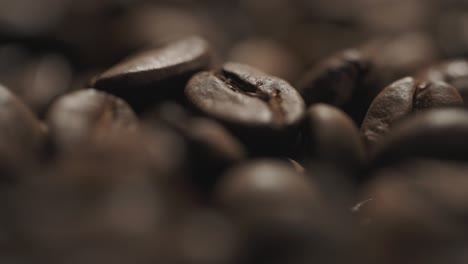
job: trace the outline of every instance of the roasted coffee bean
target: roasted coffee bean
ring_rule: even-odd
[[[178,204],[170,201],[170,189],[166,186],[154,183],[147,161],[141,158],[141,153],[131,151],[125,146],[117,144],[105,147],[84,143],[69,155],[60,157],[49,169],[43,169],[35,172],[37,177],[29,177],[9,198],[15,200],[16,207],[11,208],[8,220],[16,219],[17,237],[35,247],[42,247],[41,251],[33,255],[48,263],[72,261],[78,263],[96,263],[95,260],[128,263],[132,261],[147,263],[160,260],[152,252],[161,252],[161,247],[166,244],[159,242],[161,237],[167,237],[166,231],[175,218],[173,214],[179,210]],[[25,249],[25,254],[30,252]]]
[[[300,82],[298,89],[308,105],[319,102],[328,104],[339,107],[349,114],[357,124],[360,124],[370,103],[377,93],[374,86],[368,84],[368,74],[372,67],[371,62],[365,53],[357,49],[349,49],[333,55],[320,63],[306,74]]]
[[[291,165],[285,162],[281,162],[272,160],[260,160],[241,165],[232,169],[225,174],[218,186],[216,194],[217,199],[221,206],[227,210],[231,214],[244,219],[254,221],[259,218],[267,217],[272,221],[295,221],[287,216],[294,214],[302,215],[307,214],[307,210],[313,207],[317,201],[318,194],[312,181],[304,174],[297,173]]]
[[[366,161],[366,154],[360,136],[358,129],[350,118],[342,111],[332,106],[324,104],[316,104],[309,108],[306,115],[305,126],[303,133],[305,144],[305,156],[309,159],[313,159],[330,164],[347,172],[352,172],[356,173],[363,168]]]
[[[41,159],[44,153],[44,148],[46,141],[47,129],[34,115],[28,107],[6,88],[0,85],[0,181],[11,181],[20,176],[22,170],[26,169],[36,161]]]
[[[103,73],[92,80],[90,86],[94,88],[108,92],[124,99],[139,112],[157,102],[165,99],[176,98],[182,95],[185,84],[192,75],[199,71],[206,70],[210,68],[213,62],[212,52],[207,42],[201,38],[195,37],[191,37],[167,45],[167,46],[157,49],[145,51],[130,57],[124,60]]]
[[[370,65],[366,57],[359,50],[353,49],[349,49],[338,53],[325,60],[308,72],[301,81],[298,89],[308,105],[320,102],[330,104],[335,106],[342,107],[352,100],[356,90],[359,89],[362,81],[369,69]]]
[[[258,146],[265,142],[266,150],[272,152],[276,148],[271,144],[280,145],[285,143],[279,140],[275,142],[269,140],[273,137],[280,138],[279,135],[293,131],[298,124],[304,113],[304,104],[303,100],[293,87],[286,82],[278,78],[270,76],[254,68],[244,65],[233,63],[226,63],[220,71],[200,73],[194,76],[187,85],[185,93],[189,103],[204,114],[220,121],[225,124],[244,140]],[[284,140],[291,144],[294,138],[287,138]]]
[[[421,82],[410,77],[408,77],[397,81],[384,89],[374,100],[368,111],[361,128],[362,133],[367,145],[371,147],[375,146],[381,139],[392,127],[395,123],[411,113],[434,108],[453,107],[461,106],[464,102],[456,89],[450,85],[442,82]]]
[[[419,261],[415,263],[441,263],[448,259],[455,259],[467,242],[465,235],[468,229],[466,222],[467,214],[466,202],[467,190],[466,164],[428,160],[414,160],[392,168],[388,168],[377,173],[374,180],[362,190],[361,196],[368,201],[359,211],[359,218],[367,224],[362,229],[371,251],[377,254],[377,259],[388,260],[382,263],[401,263]],[[434,259],[439,261],[430,262]]]
[[[169,238],[169,244],[174,248],[170,248],[175,252],[170,257],[173,262],[169,263],[194,264],[210,264],[223,263],[230,264],[239,263],[242,251],[244,247],[241,243],[242,234],[237,226],[233,224],[231,220],[218,212],[209,210],[198,210],[193,213],[188,214],[186,218],[181,220],[181,224],[176,226],[176,230]]]
[[[40,150],[43,146],[46,134],[46,128],[34,115],[28,107],[6,88],[0,85],[0,131],[1,145],[9,145],[19,150],[34,153]]]
[[[60,54],[48,53],[37,56],[33,56],[32,52],[25,47],[18,45],[10,44],[8,45],[0,46],[0,82],[6,86],[37,114],[38,116],[42,118],[51,102],[58,96],[66,92],[71,87],[72,71],[71,66],[68,60]]]
[[[216,200],[222,210],[236,222],[240,224],[247,236],[245,242],[248,250],[247,257],[247,263],[256,263],[261,260],[272,260],[272,263],[282,263],[290,258],[298,261],[306,259],[320,259],[324,256],[318,248],[325,250],[329,245],[327,241],[319,246],[314,242],[317,236],[322,236],[332,240],[326,226],[321,223],[322,219],[326,219],[325,212],[319,209],[324,204],[320,202],[320,195],[314,183],[308,175],[296,172],[294,168],[286,162],[271,160],[257,160],[235,167],[226,173],[219,184],[216,194]],[[317,211],[318,209],[322,214],[318,216]]]
[[[419,113],[406,119],[396,126],[391,131],[376,149],[373,164],[374,167],[387,166],[412,158],[425,157],[446,160],[459,160],[463,161],[467,160],[468,143],[463,139],[468,131],[468,113],[460,109],[439,109]]]
[[[207,118],[193,116],[181,106],[174,103],[165,103],[158,108],[153,116],[147,118],[150,123],[157,121],[161,122],[173,129],[183,137],[188,145],[188,157],[192,180],[197,186],[205,191],[210,191],[219,178],[219,174],[229,167],[247,158],[247,152],[243,144],[221,125],[215,121]]]
[[[86,89],[77,91],[60,97],[51,107],[47,115],[47,123],[50,129],[51,139],[55,147],[59,150],[72,150],[78,145],[90,140],[108,137],[112,132],[126,131],[136,129],[137,125],[137,119],[133,111],[124,101],[109,94],[92,89]]]
[[[46,113],[47,109],[55,98],[65,93],[71,87],[72,74],[72,70],[68,61],[63,57],[57,54],[46,54],[29,62],[19,77],[21,79],[19,87],[16,87],[15,92],[29,106],[41,117]]]
[[[441,63],[428,68],[422,71],[417,74],[417,78],[433,82],[445,82],[455,87],[458,91],[462,97],[466,107],[468,104],[468,61],[463,59],[459,59]]]

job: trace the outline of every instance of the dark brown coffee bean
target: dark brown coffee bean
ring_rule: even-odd
[[[14,91],[23,99],[25,103],[31,107],[38,115],[43,116],[49,106],[55,98],[65,93],[71,87],[72,72],[71,67],[66,59],[61,56],[54,54],[48,54],[31,61],[28,63],[18,77],[20,78],[19,85]]]
[[[250,220],[266,217],[273,217],[269,220],[273,221],[282,219],[286,221],[291,213],[306,213],[317,201],[317,192],[311,180],[305,175],[296,172],[292,166],[285,162],[281,162],[270,160],[262,160],[248,163],[232,169],[225,174],[218,186],[217,193],[218,202],[233,215]]]
[[[466,223],[467,215],[466,201],[467,197],[467,164],[462,164],[425,160],[413,161],[383,170],[376,174],[376,178],[365,188],[361,194],[365,199],[370,198],[368,202],[359,210],[359,217],[367,223],[363,229],[366,238],[373,252],[377,253],[379,259],[389,259],[389,263],[414,261],[418,259],[425,260],[417,263],[440,263],[439,261],[433,262],[428,260],[444,256],[448,253],[454,254],[458,250],[456,245],[464,240],[468,227]],[[390,253],[387,248],[393,248]]]
[[[357,49],[349,49],[337,53],[322,62],[311,70],[301,81],[298,89],[306,101],[307,105],[320,102],[332,105],[343,109],[359,125],[365,116],[365,112],[378,92],[377,85],[378,80],[369,79],[369,73],[373,68],[372,63],[366,53]]]
[[[90,140],[107,137],[114,132],[125,131],[136,129],[137,125],[137,119],[131,108],[122,100],[106,93],[91,89],[87,89],[74,92],[60,97],[51,107],[47,115],[47,124],[49,125],[51,133],[51,139],[56,147],[61,150],[71,150],[78,145]]]
[[[358,89],[370,66],[369,62],[365,56],[360,51],[353,49],[349,49],[338,53],[325,60],[311,70],[301,81],[298,89],[308,105],[315,103],[321,102],[340,107],[344,106],[351,101],[356,90]]]
[[[458,160],[465,161],[467,158],[468,145],[464,139],[468,131],[468,113],[460,109],[440,109],[438,110],[432,110],[416,114],[406,119],[396,126],[391,131],[376,149],[373,164],[375,167],[391,165],[411,158],[425,157],[446,160]]]
[[[168,126],[181,136],[186,142],[188,146],[189,163],[192,182],[205,191],[210,191],[219,178],[220,174],[227,168],[243,160],[247,157],[247,153],[243,144],[227,130],[223,126],[211,119],[193,116],[181,106],[174,103],[165,103],[160,106],[153,115],[146,118],[148,123],[160,122]]]
[[[195,108],[203,113],[220,121],[234,129],[237,135],[250,142],[263,141],[269,144],[276,144],[265,139],[274,134],[281,134],[297,126],[304,112],[304,102],[295,89],[286,82],[278,78],[270,76],[254,68],[244,65],[233,63],[226,63],[219,72],[205,72],[198,74],[191,79],[186,88],[185,93],[188,100]],[[270,150],[275,146],[270,145]],[[278,146],[282,143],[278,140]],[[288,143],[291,144],[291,138]]]
[[[316,104],[309,108],[306,115],[305,126],[305,130],[303,136],[306,143],[306,156],[310,158],[322,161],[334,166],[347,172],[357,172],[362,168],[366,161],[366,157],[364,149],[358,129],[350,118],[343,112],[335,107],[323,104]]]
[[[41,259],[53,258],[58,264],[66,259],[79,263],[95,263],[96,259],[115,262],[128,263],[132,261],[147,263],[154,261],[152,252],[160,250],[159,237],[167,237],[166,231],[174,220],[174,212],[179,210],[178,205],[171,202],[168,194],[170,189],[163,185],[155,183],[147,162],[141,159],[141,152],[134,152],[118,144],[104,147],[88,144],[77,146],[76,152],[61,156],[49,169],[36,170],[35,177],[29,177],[10,198],[15,200],[13,213],[7,217],[18,220],[15,226],[19,231],[17,237],[26,241],[32,246],[43,248],[35,255]],[[66,251],[65,255],[56,253]]]
[[[18,149],[18,150],[35,153],[43,147],[46,133],[46,128],[33,114],[30,109],[5,87],[0,86],[0,139],[0,145],[11,146]]]
[[[296,172],[294,168],[286,162],[270,160],[256,160],[229,170],[223,177],[216,192],[216,200],[221,207],[235,222],[240,224],[248,236],[245,242],[248,250],[247,263],[257,263],[263,260],[279,260],[272,263],[280,263],[289,259],[299,259],[306,258],[307,252],[314,251],[314,258],[320,258],[320,253],[315,252],[316,248],[310,248],[314,235],[321,232],[325,232],[325,228],[319,224],[320,218],[324,216],[324,212],[317,210],[320,206],[318,191],[312,181],[307,175]]]
[[[47,129],[34,115],[28,107],[6,88],[0,85],[0,181],[10,181],[23,176],[22,171],[33,167],[34,163],[42,158],[44,148],[46,141]]]
[[[408,77],[395,82],[383,90],[375,99],[372,103],[364,120],[361,131],[367,144],[372,147],[376,145],[381,139],[391,129],[394,124],[411,113],[434,108],[451,107],[462,106],[463,100],[455,88],[443,82],[421,82],[409,77]]]
[[[455,87],[458,91],[462,97],[466,107],[468,104],[468,61],[463,59],[454,60],[445,62],[428,68],[422,71],[417,74],[417,78],[433,82],[445,82]]]
[[[230,219],[215,211],[207,210],[197,210],[196,212],[187,214],[187,217],[181,220],[181,224],[177,225],[173,234],[169,238],[169,243],[174,251],[171,255],[172,263],[191,264],[211,264],[222,263],[231,264],[238,263],[242,250],[245,246],[241,244],[242,233],[236,225],[234,225]]]
[[[166,46],[158,49],[150,50],[137,54],[126,59],[103,73],[94,79],[91,83],[91,87],[111,93],[122,98],[131,104],[138,111],[158,101],[179,96],[183,93],[184,86],[188,79],[195,73],[199,71],[208,69],[211,67],[213,60],[211,49],[206,41],[197,37],[192,37],[169,44]]]

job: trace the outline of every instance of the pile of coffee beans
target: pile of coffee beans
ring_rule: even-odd
[[[342,264],[461,264],[468,263],[468,150],[468,4],[460,0],[215,0],[126,0],[4,0],[0,4],[0,263],[23,264],[140,264],[163,263],[186,264]]]

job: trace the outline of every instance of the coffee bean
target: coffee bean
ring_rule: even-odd
[[[49,125],[51,133],[51,139],[55,147],[61,150],[72,150],[77,146],[87,141],[106,137],[115,132],[132,130],[136,128],[137,124],[137,119],[131,108],[122,100],[106,93],[91,89],[87,89],[74,92],[60,97],[51,107],[47,115],[47,124]]]
[[[126,147],[117,144],[104,147],[88,144],[78,145],[75,152],[62,156],[48,168],[36,171],[35,177],[29,177],[9,198],[16,200],[15,206],[6,218],[18,220],[15,225],[18,229],[16,237],[34,245],[42,245],[42,250],[33,255],[41,259],[52,259],[58,263],[68,260],[79,263],[95,263],[96,259],[115,262],[130,263],[130,259],[145,263],[151,262],[155,250],[159,252],[159,237],[165,237],[169,225],[173,220],[174,212],[178,210],[178,205],[169,201],[170,189],[166,186],[154,183],[148,163],[140,158],[142,153],[129,151]],[[58,252],[67,252],[59,255]]]
[[[152,123],[155,121],[161,122],[171,128],[185,140],[188,146],[188,150],[191,181],[200,189],[205,192],[211,192],[213,186],[217,181],[222,172],[231,166],[247,158],[247,152],[242,143],[220,124],[213,120],[207,118],[194,116],[181,106],[174,103],[165,103],[160,106],[153,115],[147,117],[147,122]]]
[[[445,83],[439,82],[432,83],[428,82],[421,82],[409,77],[408,77],[397,81],[384,89],[375,99],[372,103],[368,111],[361,128],[362,133],[367,145],[371,147],[375,146],[381,139],[391,129],[394,124],[406,116],[412,113],[433,108],[454,107],[463,105],[463,100],[455,88]]]
[[[423,261],[416,263],[441,263],[440,261],[432,262],[434,258],[448,259],[457,255],[457,251],[463,247],[457,246],[464,238],[468,227],[466,223],[466,195],[467,191],[466,164],[428,160],[414,160],[380,171],[375,175],[375,179],[363,189],[361,195],[371,199],[359,211],[359,217],[367,222],[363,230],[367,241],[373,252],[378,254],[378,259],[388,259],[392,263],[408,260],[422,259]],[[390,253],[387,248],[393,248]]]
[[[291,165],[285,162],[280,162],[272,160],[261,160],[247,163],[234,168],[227,172],[223,177],[217,188],[216,196],[218,201],[229,213],[247,220],[254,220],[258,218],[269,217],[270,221],[279,220],[288,221],[288,216],[295,213],[300,215],[307,212],[307,208],[311,208],[317,201],[317,193],[311,180],[304,174],[297,173]]]
[[[314,252],[313,258],[319,258],[323,256],[311,246],[317,233],[325,232],[325,228],[319,224],[324,215],[318,216],[316,211],[322,205],[319,201],[320,197],[315,185],[307,175],[296,172],[292,165],[287,163],[273,160],[256,160],[239,166],[232,169],[225,174],[218,186],[216,194],[216,200],[222,210],[245,230],[247,237],[245,243],[248,249],[247,258],[247,263],[255,263],[264,259],[278,260],[272,263],[280,263],[288,259],[307,259],[308,252]]]
[[[71,67],[65,58],[56,54],[47,54],[29,62],[18,77],[20,85],[14,89],[19,97],[23,99],[25,103],[33,109],[39,116],[43,116],[49,106],[55,98],[65,93],[70,88],[72,75]]]
[[[422,71],[417,74],[417,78],[433,82],[445,82],[455,87],[458,91],[462,97],[467,107],[468,103],[468,61],[461,59],[444,62],[433,66],[432,66]]]
[[[173,235],[169,238],[172,249],[176,252],[171,255],[172,263],[197,264],[210,264],[223,263],[230,264],[239,263],[239,258],[245,246],[240,243],[242,234],[237,226],[232,223],[230,219],[215,211],[203,210],[197,210],[196,212],[188,214],[186,218],[181,220],[181,224],[177,225]]]
[[[351,119],[342,111],[332,106],[324,104],[316,104],[308,109],[305,122],[305,129],[303,133],[304,140],[306,144],[306,155],[309,159],[313,159],[328,163],[347,172],[357,172],[364,167],[366,159],[366,155],[363,144],[360,137],[359,131]]]
[[[365,55],[358,50],[354,49],[350,49],[335,54],[320,63],[305,75],[298,86],[299,91],[306,101],[307,105],[320,102],[330,104],[335,106],[342,107],[351,101],[356,90],[358,89],[370,66],[369,62]]]
[[[266,140],[269,136],[280,134],[295,129],[304,113],[304,102],[298,93],[286,82],[278,78],[270,76],[254,68],[244,65],[232,63],[226,63],[220,71],[214,72],[205,72],[195,75],[187,85],[185,92],[188,101],[199,111],[222,122],[235,131],[237,135],[249,142],[259,145],[262,140],[270,144],[269,151],[275,148],[271,144],[281,144],[281,140],[277,142]],[[291,145],[291,138],[287,139]]]
[[[28,107],[6,88],[0,85],[0,131],[1,145],[8,145],[18,149],[19,150],[33,153],[37,153],[43,146],[46,134],[46,128],[34,115]]]
[[[23,170],[27,170],[31,167],[38,161],[42,159],[44,154],[47,133],[47,129],[34,115],[28,107],[6,88],[0,85],[0,176],[0,181],[14,181],[23,174]]]
[[[387,166],[412,158],[424,157],[445,160],[456,160],[465,161],[467,157],[468,146],[463,138],[468,132],[468,113],[460,109],[439,109],[419,113],[403,121],[392,129],[392,130],[375,150],[373,165],[374,167]]]
[[[94,88],[108,92],[124,99],[138,111],[144,110],[147,107],[159,101],[180,96],[183,92],[184,86],[187,80],[195,73],[199,71],[209,69],[213,61],[212,52],[207,42],[201,38],[195,37],[191,37],[175,42],[169,44],[162,48],[145,51],[130,57],[124,60],[103,73],[92,80],[90,86]]]
[[[326,59],[310,70],[300,82],[298,89],[308,105],[319,102],[329,104],[341,108],[359,125],[364,118],[365,112],[375,96],[378,92],[377,87],[378,80],[374,80],[370,79],[369,74],[373,69],[372,63],[366,53],[358,49],[349,49],[337,53]]]

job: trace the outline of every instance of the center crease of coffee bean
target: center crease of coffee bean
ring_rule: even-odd
[[[243,80],[238,76],[234,74],[230,73],[226,71],[222,71],[215,73],[215,76],[226,84],[227,87],[236,92],[244,94],[261,100],[267,104],[271,110],[273,114],[273,120],[275,124],[280,125],[282,124],[285,118],[285,113],[282,107],[281,103],[282,99],[280,95],[281,93],[280,89],[276,88],[273,88],[274,92],[272,94],[258,89],[265,83],[262,81],[257,81],[255,86],[252,84]]]

